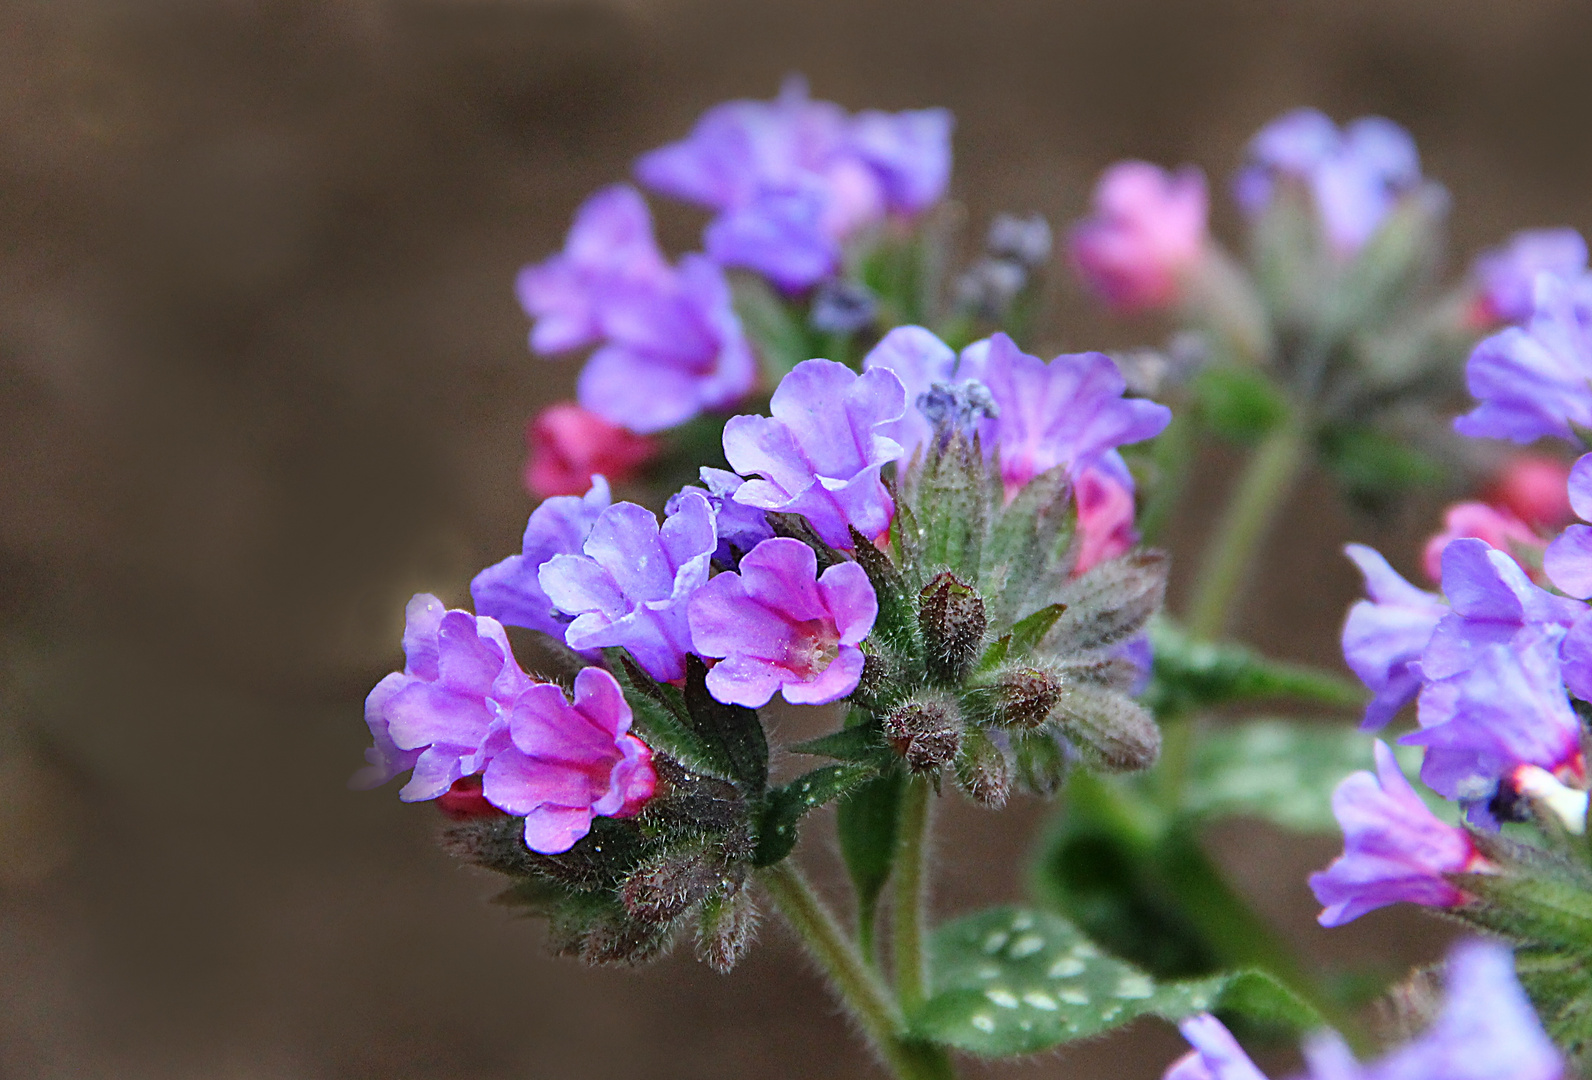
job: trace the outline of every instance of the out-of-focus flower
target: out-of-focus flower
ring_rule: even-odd
[[[1542,271],[1572,280],[1586,271],[1588,256],[1586,242],[1576,230],[1569,228],[1522,230],[1514,234],[1506,244],[1483,252],[1473,261],[1472,272],[1476,293],[1471,317],[1479,328],[1525,321],[1532,315],[1535,278]]]
[[[814,292],[808,319],[808,325],[821,333],[848,336],[855,334],[873,325],[878,315],[878,304],[872,292],[863,285],[840,278],[832,278],[821,284]]]
[[[1513,455],[1495,476],[1486,493],[1489,502],[1512,513],[1534,529],[1552,531],[1560,529],[1575,518],[1567,491],[1571,468],[1558,458],[1526,452]]]
[[[619,427],[577,404],[565,402],[549,406],[538,413],[527,427],[526,438],[529,455],[524,475],[525,486],[532,494],[542,497],[580,495],[589,489],[594,475],[601,475],[615,483],[624,483],[657,454],[657,441]]]
[[[1572,281],[1550,274],[1538,274],[1535,282],[1532,313],[1525,326],[1510,327],[1479,342],[1467,361],[1466,375],[1469,392],[1479,403],[1470,413],[1455,419],[1455,429],[1465,436],[1506,439],[1523,444],[1551,435],[1577,443],[1576,429],[1592,427],[1592,279],[1585,277]]]
[[[1224,1025],[1209,1013],[1186,1018],[1178,1023],[1178,1029],[1194,1049],[1168,1067],[1163,1080],[1267,1080]]]
[[[803,515],[827,544],[847,551],[854,546],[848,526],[872,541],[888,527],[895,508],[879,477],[882,466],[900,457],[901,447],[890,435],[907,406],[901,380],[887,368],[876,367],[859,376],[840,363],[816,359],[802,362],[784,377],[770,401],[771,417],[737,415],[724,428],[723,444],[727,460],[738,473],[761,477],[748,480],[733,497],[747,507]]]
[[[708,580],[710,560],[718,544],[713,511],[705,495],[686,491],[661,527],[652,512],[631,503],[617,503],[601,513],[578,555],[556,555],[539,570],[539,583],[557,608],[575,617],[564,633],[567,645],[578,650],[622,645],[653,678],[666,681],[685,677],[685,656],[691,652],[686,606],[692,594]]]
[[[1576,523],[1570,525],[1548,546],[1544,559],[1544,570],[1556,587],[1570,596],[1585,599],[1592,596],[1592,526]],[[1569,503],[1574,513],[1584,521],[1592,520],[1592,455],[1583,455],[1573,466],[1566,486]]]
[[[1110,358],[1100,353],[1063,354],[1048,363],[1022,352],[1006,334],[998,334],[963,351],[957,378],[976,378],[987,386],[999,411],[996,417],[983,422],[981,433],[986,451],[999,450],[1002,476],[1008,495],[1048,469],[1064,465],[1074,480],[1091,465],[1132,489],[1131,477],[1115,448],[1154,437],[1164,429],[1172,416],[1168,408],[1152,401],[1124,397],[1126,382]]]
[[[1299,109],[1281,116],[1262,129],[1249,144],[1246,164],[1235,179],[1235,195],[1241,209],[1253,218],[1271,205],[1280,180],[1304,184],[1312,196],[1329,243],[1340,256],[1356,254],[1375,233],[1402,196],[1422,185],[1418,152],[1407,130],[1381,117],[1361,117],[1340,130],[1329,118],[1315,109]]]
[[[1324,908],[1318,919],[1323,926],[1339,926],[1377,908],[1404,901],[1430,907],[1455,907],[1465,902],[1467,896],[1443,875],[1482,870],[1488,865],[1465,830],[1439,820],[1413,790],[1386,743],[1375,741],[1376,774],[1361,770],[1344,779],[1333,793],[1333,809],[1345,836],[1345,851],[1324,871],[1311,875],[1309,884]]]
[[[603,335],[602,310],[622,283],[660,283],[670,271],[654,240],[649,212],[639,192],[627,185],[614,185],[591,195],[578,211],[562,252],[538,264],[525,267],[519,274],[515,287],[523,309],[536,321],[529,340],[533,351],[543,354],[558,353],[596,343]]]
[[[857,687],[865,661],[859,645],[872,629],[877,613],[876,595],[862,567],[854,562],[837,563],[818,575],[815,552],[807,545],[787,537],[763,541],[741,560],[739,573],[720,573],[697,592],[690,605],[690,627],[696,651],[705,656],[724,658],[707,673],[707,689],[719,701],[755,708],[766,705],[777,689],[792,704],[823,704],[844,698]]]
[[[1534,553],[1539,559],[1547,545],[1536,533],[1511,513],[1480,502],[1468,501],[1451,505],[1445,512],[1443,530],[1428,539],[1423,552],[1423,569],[1431,580],[1440,581],[1442,576],[1442,554],[1450,542],[1463,538],[1477,539],[1519,561],[1523,554]]]
[[[714,559],[725,566],[734,566],[740,558],[761,542],[775,536],[764,511],[735,502],[734,495],[745,483],[742,477],[728,471],[704,466],[699,470],[703,487],[688,486],[669,498],[665,508],[666,515],[673,515],[680,510],[682,501],[689,492],[700,492],[706,496],[715,513],[715,528],[719,540]]]
[[[536,576],[542,565],[556,555],[578,554],[597,519],[610,503],[610,488],[604,476],[593,476],[591,488],[583,497],[559,496],[548,498],[531,513],[523,537],[522,553],[508,558],[478,573],[470,585],[476,611],[506,624],[536,630],[561,638],[570,619],[551,602]]]
[[[810,100],[804,80],[791,78],[774,101],[737,100],[706,111],[687,138],[644,155],[635,166],[638,177],[650,188],[720,212],[704,234],[707,252],[722,263],[756,270],[786,289],[801,289],[829,276],[839,264],[841,241],[891,212],[915,215],[942,197],[949,178],[951,116],[946,110],[932,109],[891,114],[870,111],[851,118],[835,104]]]
[[[985,251],[990,256],[1011,261],[1029,271],[1037,270],[1049,262],[1052,253],[1053,239],[1050,225],[1043,215],[1035,212],[1024,217],[1003,213],[993,219],[986,234]]]
[[[406,803],[439,798],[461,777],[479,772],[487,762],[489,737],[506,726],[506,712],[532,682],[515,661],[502,626],[496,620],[446,608],[434,595],[418,594],[406,606],[405,671],[386,675],[366,698],[366,719],[375,745],[366,752],[367,766],[349,782],[356,788],[373,788],[412,768],[413,773],[399,794]]]
[[[1197,168],[1187,167],[1172,173],[1141,160],[1116,163],[1103,173],[1094,190],[1094,215],[1075,224],[1069,238],[1072,263],[1086,285],[1107,304],[1124,312],[1169,306],[1179,300],[1186,275],[1202,260],[1207,238],[1208,197],[1204,176]]]
[[[752,389],[756,376],[755,360],[734,311],[729,286],[720,267],[705,256],[686,255],[676,270],[660,281],[625,282],[615,285],[601,312],[605,343],[591,355],[577,382],[579,404],[612,423],[643,435],[681,424],[702,411],[735,405]]]
[[[957,354],[932,332],[920,326],[902,326],[890,330],[863,359],[864,371],[886,368],[898,377],[904,388],[906,408],[891,434],[900,447],[900,461],[906,462],[927,445],[933,433],[933,425],[916,405],[935,383],[951,380],[958,365]]]
[[[1075,481],[1074,491],[1079,537],[1079,553],[1072,574],[1078,576],[1100,563],[1124,554],[1138,542],[1138,535],[1135,529],[1135,501],[1133,491],[1116,477],[1096,468],[1086,468]]]
[[[1342,647],[1347,664],[1374,695],[1368,705],[1362,727],[1376,730],[1386,725],[1403,706],[1416,697],[1422,683],[1418,662],[1439,621],[1449,612],[1442,597],[1416,588],[1396,572],[1377,551],[1362,545],[1350,545],[1344,550],[1363,574],[1369,599],[1356,602],[1349,612],[1342,634]]]
[[[487,801],[513,815],[525,817],[525,842],[532,850],[548,854],[566,851],[588,832],[595,816],[624,817],[637,813],[654,792],[656,784],[650,748],[629,732],[633,715],[614,677],[602,668],[588,667],[576,674],[572,704],[558,685],[538,682],[520,694],[509,713],[506,735],[483,775],[483,791]]]

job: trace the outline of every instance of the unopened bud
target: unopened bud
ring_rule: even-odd
[[[1090,765],[1105,772],[1128,772],[1146,769],[1156,761],[1160,751],[1161,733],[1150,713],[1125,695],[1107,690],[1081,686],[1069,688],[1058,700],[1053,714],[1061,730]]]
[[[986,682],[981,682],[972,697],[979,720],[995,726],[1022,730],[1035,728],[1044,723],[1064,693],[1065,683],[1059,675],[1036,666],[1010,665],[997,670]]]
[[[1008,213],[999,214],[993,219],[986,236],[985,250],[992,256],[1011,260],[1029,269],[1038,269],[1050,261],[1053,243],[1052,231],[1044,216],[1036,212],[1022,218]]]
[[[988,620],[983,599],[976,590],[947,571],[936,576],[922,591],[919,613],[919,623],[925,645],[927,666],[931,677],[947,685],[956,685],[961,682],[980,653]]]
[[[697,941],[697,953],[699,958],[720,974],[728,974],[749,949],[755,938],[759,914],[749,888],[744,881],[703,903]]]
[[[671,922],[722,884],[723,862],[703,849],[694,847],[663,852],[645,861],[625,882],[620,895],[626,911],[637,920],[657,924]]]
[[[877,315],[877,302],[873,294],[864,285],[838,278],[826,280],[818,287],[810,308],[809,325],[820,332],[845,336],[851,335],[873,324]]]
[[[651,925],[632,920],[617,914],[603,918],[592,924],[580,935],[556,950],[566,955],[576,955],[590,965],[619,964],[634,966],[656,959],[667,952],[672,942],[672,934],[668,925]]]
[[[992,739],[990,733],[975,728],[967,731],[963,739],[961,752],[956,761],[956,777],[958,785],[975,801],[991,809],[1001,809],[1009,798],[1012,776],[1012,765],[1005,749]]]
[[[912,771],[919,773],[936,773],[956,758],[962,743],[962,721],[954,701],[940,695],[920,694],[903,702],[885,716],[882,727],[886,738]]]

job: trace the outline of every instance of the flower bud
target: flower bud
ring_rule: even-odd
[[[1069,688],[1058,699],[1053,714],[1063,732],[1089,764],[1104,772],[1128,772],[1146,769],[1158,759],[1161,743],[1161,732],[1149,712],[1125,695],[1095,688],[1078,686]]]
[[[699,846],[665,851],[645,861],[624,883],[620,895],[626,911],[638,921],[660,924],[670,922],[683,914],[693,905],[703,900],[721,883],[724,870],[723,862]]]
[[[962,743],[963,722],[954,701],[941,695],[920,694],[898,705],[883,720],[883,730],[886,738],[912,771],[918,773],[936,773],[956,758]]]
[[[697,941],[697,956],[719,974],[728,974],[745,954],[755,939],[759,914],[748,885],[743,881],[734,887],[708,899],[703,906]]]
[[[1486,491],[1488,501],[1508,511],[1531,527],[1550,532],[1558,530],[1576,519],[1570,504],[1567,491],[1570,467],[1559,459],[1540,454],[1523,453],[1511,457]]]
[[[1169,307],[1181,297],[1185,277],[1199,264],[1206,246],[1208,199],[1204,176],[1197,168],[1185,167],[1174,174],[1146,162],[1128,161],[1114,165],[1103,173],[1094,191],[1094,216],[1075,225],[1069,238],[1072,263],[1087,287],[1119,312]]]
[[[1066,682],[1056,673],[1036,666],[1012,664],[999,669],[970,694],[970,704],[980,722],[999,727],[1025,730],[1035,728],[1044,723],[1063,694]]]
[[[1012,778],[1012,765],[1005,749],[996,742],[989,733],[977,728],[971,728],[964,733],[961,751],[956,760],[956,778],[958,785],[975,801],[991,809],[1001,809],[1009,797]]]
[[[977,591],[947,571],[936,576],[923,590],[919,613],[919,623],[925,645],[927,666],[932,678],[947,685],[956,685],[961,682],[980,653],[987,624],[984,601]]]
[[[436,800],[437,807],[445,816],[455,821],[466,821],[474,819],[506,816],[504,812],[487,801],[484,795],[481,776],[477,774],[460,778]]]
[[[627,481],[658,452],[657,441],[615,425],[574,403],[560,403],[545,408],[532,419],[525,432],[529,457],[524,474],[525,487],[539,497],[586,494],[594,474],[601,474],[615,484]]]

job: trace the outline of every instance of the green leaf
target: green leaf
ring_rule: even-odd
[[[1349,773],[1372,766],[1371,738],[1357,728],[1340,724],[1291,722],[1266,718],[1207,731],[1197,745],[1187,781],[1184,806],[1192,814],[1207,816],[1250,816],[1294,831],[1332,833],[1339,828],[1331,808],[1331,793]],[[1419,759],[1419,749],[1400,748],[1403,757]]]
[[[920,651],[918,632],[918,609],[914,592],[910,590],[900,568],[853,527],[851,533],[854,546],[854,557],[867,574],[878,601],[878,612],[872,635],[899,657],[916,657]]]
[[[737,781],[751,794],[761,793],[767,784],[768,768],[768,748],[764,731],[756,711],[740,706],[721,703],[712,697],[705,685],[707,667],[699,657],[689,655],[683,700],[693,731],[713,756],[715,764],[725,771],[717,774]]]
[[[799,754],[830,757],[840,761],[858,762],[879,765],[888,761],[890,756],[877,724],[866,721],[849,725],[838,731],[796,744],[790,745],[786,749]]]
[[[977,446],[958,433],[944,447],[930,446],[911,498],[923,535],[923,567],[930,572],[949,568],[966,584],[977,586],[985,529],[994,499],[992,485],[999,485]]]
[[[754,345],[768,384],[774,386],[794,367],[813,355],[813,344],[801,319],[785,305],[766,281],[756,275],[737,273],[731,276],[734,308],[744,330]]]
[[[1050,603],[1050,593],[1066,579],[1074,561],[1071,553],[1075,522],[1075,514],[1065,467],[1057,467],[1025,484],[1010,504],[998,510],[983,550],[980,579],[992,628],[1009,628],[1020,612],[1030,607],[1030,597],[1037,597],[1041,603]]]
[[[1158,617],[1149,624],[1154,657],[1152,682],[1140,699],[1162,718],[1236,701],[1272,698],[1290,698],[1355,709],[1363,705],[1367,695],[1359,683],[1332,672],[1267,659],[1240,645],[1198,641],[1168,619]]]
[[[1199,416],[1207,427],[1224,438],[1245,445],[1256,443],[1288,416],[1288,406],[1280,390],[1274,386],[1265,373],[1252,367],[1224,366],[1204,369],[1191,381],[1191,389]]]
[[[1021,619],[1012,628],[1010,635],[1001,641],[1005,656],[1023,656],[1033,651],[1066,610],[1066,604],[1052,603]]]
[[[1321,458],[1351,499],[1361,506],[1375,510],[1388,506],[1393,499],[1412,488],[1435,485],[1446,477],[1448,469],[1440,460],[1404,441],[1367,426],[1339,426],[1328,430],[1320,439]]]
[[[1262,1018],[1306,1028],[1320,1022],[1317,1014],[1270,978],[1250,971],[1185,982],[1158,983],[1138,968],[1107,955],[1064,918],[1045,912],[1005,907],[974,913],[937,929],[930,943],[933,994],[908,1022],[918,1036],[981,1056],[1000,1057],[1043,1051],[1073,1040],[1094,1036],[1149,1014],[1173,1020],[1212,1009],[1253,1010]]]
[[[865,943],[872,939],[879,899],[891,872],[896,846],[900,806],[907,778],[902,770],[893,770],[863,782],[841,799],[837,808],[837,829],[842,856],[851,879],[857,901],[859,937]]]
[[[766,797],[759,821],[757,846],[752,862],[759,867],[771,865],[785,858],[794,847],[797,837],[797,821],[809,811],[844,795],[873,775],[875,771],[871,765],[847,763],[821,767],[769,792]]]
[[[619,683],[632,710],[634,730],[650,747],[664,753],[692,770],[725,779],[735,779],[731,766],[699,732],[690,717],[678,690],[658,683],[634,663],[623,648],[604,649],[609,668]]]

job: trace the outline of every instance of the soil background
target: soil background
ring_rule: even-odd
[[[1221,192],[1249,133],[1282,109],[1313,103],[1341,119],[1376,111],[1406,124],[1453,197],[1453,267],[1518,226],[1592,223],[1592,8],[1572,0],[980,0],[332,1],[10,0],[0,5],[0,1077],[18,1080],[424,1080],[830,1078],[878,1075],[783,930],[770,923],[745,967],[721,979],[682,954],[639,973],[588,970],[544,955],[540,930],[482,902],[495,886],[437,850],[435,812],[343,788],[365,745],[361,697],[397,664],[403,600],[422,588],[461,602],[472,571],[512,551],[531,505],[519,482],[526,417],[570,392],[577,365],[532,359],[510,285],[517,267],[554,251],[579,200],[722,98],[771,95],[786,72],[805,71],[816,94],[854,108],[946,105],[957,113],[955,194],[979,228],[996,210],[1041,211],[1058,225],[1081,214],[1097,171],[1121,156],[1202,164],[1214,181],[1219,232],[1234,224]],[[1337,629],[1358,582],[1338,549],[1349,538],[1377,543],[1408,571],[1437,507],[1428,499],[1378,522],[1348,513],[1318,478],[1296,493],[1241,620],[1240,634],[1277,655],[1335,665]],[[1426,961],[1440,954],[1446,930],[1409,911],[1382,912],[1332,934],[1316,928],[1304,876],[1337,848],[1238,823],[1209,838],[1240,884],[1318,963]],[[1046,816],[1033,802],[990,816],[950,797],[935,908],[943,914],[1022,896],[1022,855]],[[1063,1054],[969,1069],[978,1077],[1156,1078],[1182,1045],[1170,1027],[1150,1022]],[[1103,322],[1059,279],[1044,338],[1052,351],[1156,341],[1166,326]],[[1212,450],[1169,546],[1188,567],[1233,462]],[[662,234],[674,251],[692,247],[700,217],[659,203]],[[822,880],[838,873],[821,822],[803,848]]]

